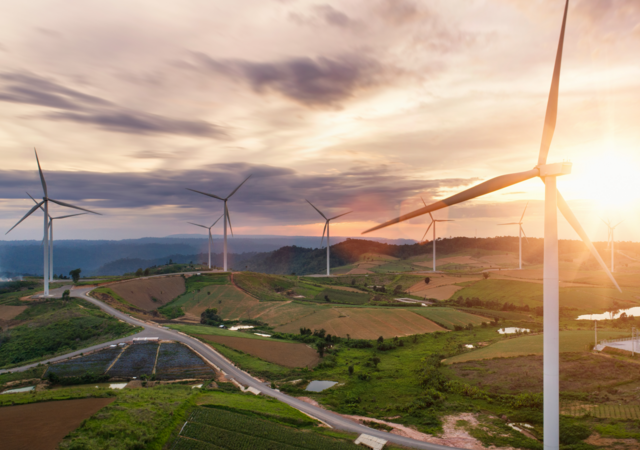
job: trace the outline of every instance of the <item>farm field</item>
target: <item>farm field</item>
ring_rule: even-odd
[[[582,403],[570,403],[561,404],[561,414],[567,416],[580,417],[585,415],[589,415],[595,418],[602,419],[633,420],[640,420],[640,405],[634,404],[608,404],[598,405]]]
[[[82,399],[35,403],[13,406],[7,406],[0,408],[0,436],[2,436],[2,448],[6,450],[31,449],[54,450],[67,434],[79,427],[83,421],[114,401],[114,398],[88,398]]]
[[[155,372],[157,379],[164,380],[169,379],[208,378],[212,378],[215,374],[214,370],[197,355],[187,347],[179,343],[161,343],[158,355]]]
[[[172,324],[167,324],[169,328],[177,330],[193,336],[198,335],[212,335],[232,337],[242,337],[246,339],[266,340],[273,341],[271,338],[256,335],[250,332],[234,331],[211,326],[203,325]]]
[[[348,333],[353,339],[377,339],[380,335],[385,338],[427,333],[447,330],[413,312],[399,309],[343,308],[327,308],[316,312],[301,319],[291,322],[286,325],[276,328],[277,332],[298,333],[301,327],[313,329],[325,329],[327,333],[341,337],[347,337]]]
[[[185,292],[185,279],[181,276],[169,276],[165,277],[159,277],[135,279],[111,284],[107,287],[114,292],[128,303],[136,307],[145,311],[150,311],[164,305]]]
[[[442,307],[423,307],[419,308],[411,309],[411,311],[450,329],[454,329],[454,325],[462,326],[466,326],[471,323],[475,326],[479,326],[484,322],[491,322],[492,319],[472,314],[452,308]]]
[[[4,320],[7,321],[13,319],[29,307],[27,306],[18,306],[4,305],[0,305],[0,321]]]
[[[543,346],[543,334],[524,336],[502,340],[495,343],[489,346],[454,356],[445,360],[446,364],[451,364],[468,361],[496,358],[503,358],[519,356],[542,354]],[[587,330],[577,330],[573,331],[560,331],[560,352],[581,352],[586,350],[588,345],[594,343],[594,335],[593,331]],[[598,331],[598,339],[611,339],[621,337],[626,337],[627,333],[623,331]]]
[[[314,367],[320,360],[316,351],[305,344],[301,343],[294,343],[282,342],[273,339],[269,341],[265,340],[256,340],[239,337],[208,335],[196,335],[196,337],[206,342],[212,342],[222,344],[272,363],[291,368],[300,367]]]
[[[322,290],[314,298],[315,301],[324,303],[327,302],[326,298],[330,299],[330,303],[332,303],[362,305],[368,303],[370,299],[373,295],[371,294],[356,290],[350,291],[342,290],[333,287]]]
[[[118,347],[113,348],[109,348],[84,356],[76,358],[63,362],[49,365],[47,370],[44,375],[45,377],[52,373],[60,377],[79,376],[87,373],[102,374],[107,370],[112,363],[122,352],[124,348]]]
[[[142,344],[136,344],[129,346],[110,369],[107,374],[111,377],[139,377],[143,375],[151,375],[153,371],[158,351],[158,343],[146,343]]]

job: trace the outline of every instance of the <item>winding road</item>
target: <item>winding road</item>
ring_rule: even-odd
[[[6,370],[0,370],[0,373],[22,371],[27,370],[38,365],[67,359],[85,352],[102,348],[114,344],[131,340],[135,337],[157,337],[162,340],[169,340],[181,342],[189,346],[210,362],[218,367],[227,374],[228,378],[232,378],[244,386],[257,388],[263,395],[272,397],[324,422],[334,428],[359,434],[363,433],[383,439],[393,443],[417,449],[440,450],[452,450],[457,448],[428,443],[369,428],[330,411],[312,405],[273,389],[236,367],[211,347],[196,339],[175,330],[169,329],[157,324],[136,319],[102,302],[87,295],[94,287],[72,289],[71,295],[87,301],[97,306],[107,313],[132,325],[142,327],[143,331],[134,335],[94,346],[56,357],[44,361]],[[62,290],[71,286],[66,286],[55,290]]]

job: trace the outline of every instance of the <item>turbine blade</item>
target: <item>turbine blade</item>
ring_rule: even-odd
[[[520,225],[520,223],[503,223],[501,224],[497,224],[501,226],[504,225]]]
[[[37,162],[40,177],[42,186],[43,188],[45,198],[48,197],[47,187],[45,179],[42,171],[37,152],[37,151],[34,147],[34,150]]]
[[[200,227],[207,229],[209,228],[203,225],[190,222],[187,222],[187,223]]]
[[[583,229],[575,216],[558,190],[557,195],[558,208],[565,218],[577,233],[605,272],[609,278],[619,291],[622,292],[619,286],[597,251],[591,242],[585,231]]]
[[[321,242],[321,246],[323,245],[323,241],[324,237],[329,221],[327,220],[325,223],[325,225],[323,231]]]
[[[374,227],[365,231],[360,234],[365,234],[416,217],[466,201],[473,199],[530,179],[539,175],[539,169],[532,169],[528,171],[505,175],[493,178],[445,199],[437,202]]]
[[[429,225],[425,232],[421,241],[421,242],[426,243],[425,239],[427,234],[429,231],[434,222],[432,221]]]
[[[224,215],[224,213],[223,213],[209,228],[212,228]]]
[[[79,207],[63,202],[53,199],[47,199],[52,202],[60,205],[63,206],[80,210],[90,213],[98,215],[102,215],[103,214],[99,213],[83,208]]]
[[[194,192],[199,193],[203,195],[207,196],[221,200],[225,200],[224,199],[215,195],[207,193],[192,189],[188,188],[185,188],[188,190]]]
[[[13,226],[10,230],[5,233],[5,235],[7,234],[20,224],[23,221],[28,217],[35,211],[39,208],[40,208],[44,201],[42,201],[38,203],[33,207],[29,211],[24,217]]]
[[[32,199],[35,204],[38,204],[37,200],[31,196],[28,192],[26,192],[28,196]],[[43,207],[41,205],[40,208],[43,212],[45,211]],[[51,217],[50,214],[49,217]]]
[[[525,208],[522,214],[521,218],[519,222],[521,223],[525,214],[526,210],[528,206],[528,201],[527,204],[526,203]]]
[[[619,222],[619,223],[612,227],[615,229],[618,225],[619,225],[625,221],[626,219],[623,220]]]
[[[333,220],[343,216],[349,214],[354,211],[349,211],[349,212],[333,217],[327,220]]]
[[[225,203],[225,207],[227,219],[230,229],[232,236],[234,236],[230,219],[230,216],[228,208],[226,202]]]
[[[305,199],[325,220],[328,220],[326,216],[317,208],[309,201]]]
[[[421,197],[420,197],[425,207],[427,206],[427,205],[423,198]]]
[[[79,214],[74,214],[57,217],[52,217],[51,220],[56,219],[62,219],[77,216],[84,215],[88,213],[77,213]]]
[[[544,126],[538,161],[538,165],[542,165],[546,164],[548,154],[555,129],[557,116],[558,98],[558,94],[560,77],[564,38],[569,0],[566,0],[562,24],[557,51],[551,86],[549,94]]]
[[[238,190],[252,175],[249,175],[242,183],[231,192],[226,199],[228,199],[235,194]]]

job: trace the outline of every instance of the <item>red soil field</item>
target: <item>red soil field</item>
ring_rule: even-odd
[[[28,306],[16,306],[0,305],[0,320],[11,320],[25,310]]]
[[[211,335],[196,335],[197,338],[207,341],[223,344],[229,347],[257,357],[266,361],[287,367],[314,367],[320,360],[316,351],[302,343],[292,343],[262,340],[247,338]]]
[[[91,416],[105,406],[113,402],[116,398],[90,398],[85,399],[43,402],[23,405],[0,407],[0,435],[1,443],[0,447],[4,450],[55,450],[57,446],[67,434],[80,426],[83,420]]]
[[[110,285],[108,287],[128,302],[140,309],[147,311],[155,310],[159,307],[164,305],[185,292],[185,281],[183,277],[179,276],[170,276],[166,277],[156,277],[148,279],[138,279]]]

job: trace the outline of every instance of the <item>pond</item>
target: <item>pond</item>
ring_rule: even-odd
[[[254,326],[240,325],[236,325],[238,326],[233,326],[228,329],[231,331],[236,331],[242,329],[250,329],[254,328]]]
[[[316,392],[321,392],[337,384],[337,382],[329,381],[322,381],[314,380],[309,384],[305,390],[307,391]]]
[[[640,316],[640,307],[633,307],[628,309],[611,311],[600,314],[587,314],[579,316],[576,320],[610,320],[619,318],[624,312],[628,316]]]
[[[530,332],[530,330],[525,328],[509,327],[505,328],[503,328],[498,330],[499,335],[500,334],[514,334],[519,333]]]

